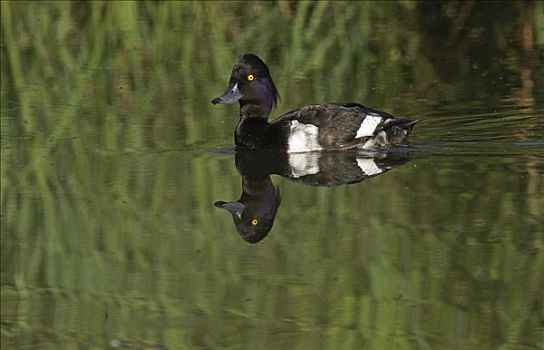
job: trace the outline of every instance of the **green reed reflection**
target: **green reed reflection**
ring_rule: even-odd
[[[107,348],[119,343],[128,348],[158,347],[177,348],[374,348],[530,348],[542,345],[541,292],[544,286],[542,147],[514,148],[511,143],[542,141],[544,3],[519,2],[467,4],[399,2],[204,3],[194,2],[2,2],[1,68],[2,348]],[[494,141],[476,152],[468,148],[425,150],[410,165],[359,186],[313,189],[274,178],[285,197],[272,233],[261,246],[246,246],[236,236],[229,218],[211,206],[217,199],[238,197],[241,186],[231,156],[207,151],[212,148],[231,145],[236,109],[212,109],[208,101],[223,89],[235,58],[250,50],[267,59],[283,99],[279,112],[315,101],[360,101],[406,117],[421,116],[429,122],[414,134],[416,141]]]

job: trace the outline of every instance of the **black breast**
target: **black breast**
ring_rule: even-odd
[[[239,122],[235,134],[235,145],[242,147],[257,150],[264,150],[268,149],[273,150],[283,150],[287,148],[287,143],[288,125],[279,123],[269,124],[265,119],[256,117],[242,117]]]

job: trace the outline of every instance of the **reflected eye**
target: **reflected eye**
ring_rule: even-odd
[[[251,222],[252,225],[255,226],[258,224],[258,219],[254,218]]]
[[[247,77],[248,82],[249,81],[253,81],[254,79],[254,75],[253,74],[249,74]]]

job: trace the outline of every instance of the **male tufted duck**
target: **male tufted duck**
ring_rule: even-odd
[[[258,150],[267,149],[281,150],[290,153],[294,153],[323,150],[368,149],[398,144],[405,140],[417,121],[395,118],[387,113],[367,107],[357,103],[335,104],[331,103],[310,105],[288,112],[269,124],[268,119],[271,110],[276,106],[279,95],[266,64],[255,54],[243,54],[234,66],[230,78],[228,88],[224,94],[212,100],[212,104],[231,104],[238,101],[240,105],[240,118],[235,133],[235,142],[237,146]]]
[[[271,181],[271,174],[277,175],[300,184],[315,186],[337,186],[357,183],[375,177],[409,162],[411,157],[410,153],[405,150],[392,150],[382,149],[371,152],[346,151],[340,152],[315,152],[293,153],[260,151],[241,148],[235,153],[235,165],[241,177],[242,187],[242,192],[239,199],[230,201],[215,201],[214,206],[224,209],[230,213],[237,231],[246,242],[256,243],[264,239],[272,228],[281,203],[280,188]]]

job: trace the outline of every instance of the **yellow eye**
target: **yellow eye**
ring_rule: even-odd
[[[258,224],[258,221],[255,217],[251,222],[252,225],[255,226]]]
[[[253,74],[249,74],[247,77],[248,82],[249,81],[253,81],[254,79],[254,75]]]

